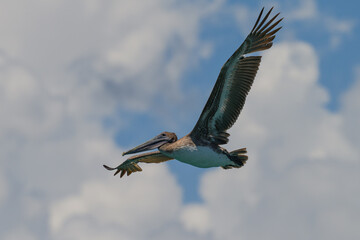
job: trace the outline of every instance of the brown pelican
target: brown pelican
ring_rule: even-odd
[[[242,44],[226,62],[223,66],[214,87],[206,104],[193,130],[187,135],[182,138],[178,139],[175,133],[167,132],[162,133],[150,140],[130,150],[123,153],[123,155],[132,154],[158,148],[158,151],[136,155],[129,158],[117,167],[113,168],[103,165],[107,170],[116,170],[115,175],[121,172],[120,177],[122,177],[126,172],[128,176],[133,172],[142,171],[138,164],[139,162],[150,163],[159,163],[174,159],[200,168],[219,167],[226,169],[242,167],[248,158],[245,154],[247,153],[246,148],[242,148],[234,151],[229,152],[218,145],[227,144],[229,135],[226,131],[235,123],[244,105],[248,93],[251,87],[257,72],[261,60],[261,56],[244,56],[247,54],[268,49],[272,46],[275,34],[281,27],[274,29],[283,18],[274,22],[279,13],[267,21],[268,18],[273,8],[272,7],[261,21],[264,7],[260,13],[253,28]]]

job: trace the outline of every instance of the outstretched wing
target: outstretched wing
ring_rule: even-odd
[[[279,13],[268,21],[267,20],[273,8],[272,8],[261,21],[261,17],[264,9],[263,7],[252,30],[243,43],[227,61],[223,66],[214,87],[197,123],[191,133],[191,137],[206,139],[217,144],[227,144],[229,135],[226,131],[235,123],[244,105],[248,93],[251,87],[257,72],[261,60],[261,56],[253,56],[245,57],[244,55],[250,53],[268,49],[272,46],[272,42],[275,37],[275,33],[281,29],[280,27],[273,30],[282,19],[273,23]]]
[[[102,165],[108,170],[117,170],[114,174],[114,176],[121,172],[120,174],[120,178],[124,176],[126,172],[128,177],[132,172],[143,171],[137,163],[141,162],[148,163],[159,163],[173,159],[164,155],[158,151],[147,153],[146,153],[133,156],[129,158],[121,164],[118,166],[113,168],[105,165]]]

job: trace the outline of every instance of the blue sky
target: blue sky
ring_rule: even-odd
[[[142,0],[132,1],[68,0],[47,2],[41,1],[6,1],[0,1],[0,115],[0,235],[2,239],[232,239],[236,236],[241,239],[322,239],[359,239],[358,226],[360,222],[359,188],[360,142],[360,60],[358,55],[359,31],[358,2],[319,1],[315,0],[297,1],[190,1]],[[180,137],[191,131],[210,93],[222,65],[246,37],[263,5],[267,9],[275,5],[274,13],[281,11],[283,29],[277,35],[273,48],[264,53],[260,68],[242,114],[231,130],[230,143],[224,147],[230,150],[247,146],[249,159],[245,167],[236,170],[200,169],[174,161],[164,164],[142,164],[143,172],[119,179],[102,168],[102,164],[114,166],[126,159],[120,155],[125,150],[139,144],[163,131],[173,131]]]

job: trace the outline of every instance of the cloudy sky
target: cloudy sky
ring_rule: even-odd
[[[0,0],[0,240],[66,239],[196,239],[200,240],[245,239],[360,239],[360,186],[360,114],[359,3],[355,0],[347,2],[314,0],[292,1],[168,0],[107,0],[64,0],[60,1],[26,0]],[[173,161],[163,164],[143,165],[143,172],[120,179],[105,170],[101,164],[114,166],[124,161],[121,152],[142,142],[165,130],[175,132],[180,136],[187,134],[196,122],[216,79],[221,66],[246,37],[263,5],[268,9],[272,6],[285,17],[272,49],[264,52],[259,72],[240,118],[231,130],[230,143],[225,147],[230,150],[247,146],[249,159],[244,168],[232,170],[200,169]]]

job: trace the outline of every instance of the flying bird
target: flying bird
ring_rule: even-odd
[[[275,21],[280,13],[268,20],[270,14],[273,8],[262,18],[264,7],[260,13],[252,30],[241,45],[226,62],[222,67],[214,87],[206,104],[195,126],[191,132],[182,138],[178,139],[175,133],[169,132],[163,132],[152,139],[142,144],[123,153],[123,155],[132,154],[155,149],[159,150],[132,156],[118,166],[113,168],[103,165],[107,170],[116,170],[114,175],[119,173],[122,178],[126,172],[129,176],[132,172],[143,171],[137,163],[159,163],[174,159],[200,168],[221,167],[224,169],[239,168],[243,166],[248,158],[246,148],[242,148],[234,151],[229,152],[220,146],[229,142],[227,130],[233,126],[243,108],[247,95],[250,90],[260,64],[261,56],[245,56],[248,54],[264,50],[271,48],[276,34],[282,27],[275,28],[283,18]]]

